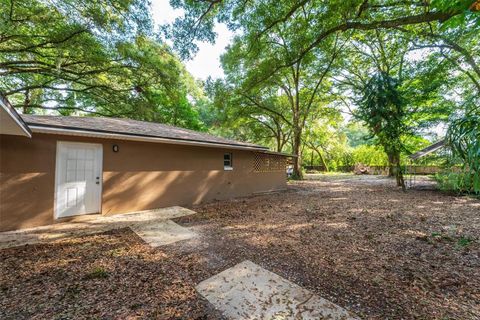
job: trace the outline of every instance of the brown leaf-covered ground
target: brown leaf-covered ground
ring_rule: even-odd
[[[198,214],[177,219],[177,223],[193,229],[199,237],[153,250],[127,228],[96,235],[58,241],[54,243],[24,246],[0,251],[0,319],[77,319],[81,318],[120,319],[154,318],[161,319],[220,319],[220,315],[196,294],[194,287],[197,283],[244,260],[248,259],[368,319],[480,319],[480,200],[429,190],[409,190],[406,194],[392,186],[391,181],[374,177],[326,176],[316,180],[290,183],[287,191],[227,201],[221,201],[194,207]]]

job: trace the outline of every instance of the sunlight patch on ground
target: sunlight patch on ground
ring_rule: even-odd
[[[415,230],[405,230],[403,233],[406,235],[417,237],[426,237],[427,235],[426,233],[421,231]]]
[[[348,226],[350,225],[344,222],[337,222],[335,223],[326,223],[325,225],[329,227],[331,227],[337,229],[342,229],[350,227]]]

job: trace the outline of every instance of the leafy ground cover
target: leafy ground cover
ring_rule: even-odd
[[[354,312],[364,319],[475,319],[480,317],[480,201],[466,197],[459,197],[432,190],[410,190],[405,193],[394,187],[392,181],[373,177],[325,176],[318,179],[291,183],[284,192],[219,202],[196,206],[197,215],[175,219],[177,223],[191,228],[198,234],[196,238],[156,249],[150,248],[127,228],[96,235],[64,240],[49,244],[18,247],[0,251],[0,315],[1,319],[44,318],[68,319],[75,318],[129,319],[151,318],[168,319],[217,319],[222,318],[194,290],[197,283],[235,264],[248,259]]]

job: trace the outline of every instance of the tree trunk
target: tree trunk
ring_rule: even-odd
[[[324,167],[326,172],[329,172],[329,169],[327,164],[325,160],[320,151],[317,151],[318,154],[320,158],[321,162]]]
[[[396,151],[398,152],[393,152],[388,156],[389,158],[390,163],[389,164],[394,176],[395,176],[397,185],[398,186],[402,187],[402,191],[406,191],[406,187],[405,184],[402,170],[400,160],[400,152]]]
[[[324,167],[326,172],[329,172],[329,169],[327,164],[319,149],[318,148],[314,148],[314,149],[317,153],[319,157],[321,165]]]
[[[27,89],[24,94],[23,114],[27,114],[29,113],[30,97],[30,91]]]
[[[395,159],[395,155],[392,153],[387,153],[388,160],[389,164],[389,168],[388,175],[390,177],[394,177],[395,175],[395,164],[394,166]]]
[[[293,115],[292,124],[293,122],[293,142],[292,146],[293,152],[296,156],[293,162],[293,171],[292,178],[300,180],[303,178],[301,167],[301,149],[302,129],[300,117],[300,99],[299,80],[299,76],[300,62],[297,62],[293,70],[293,77],[295,90],[292,107]]]
[[[278,134],[276,135],[277,149],[276,147],[277,151],[278,152],[282,152],[282,143],[280,134]]]
[[[406,190],[405,182],[404,179],[402,169],[399,161],[397,165],[396,176],[397,186],[401,186],[403,191],[405,192]]]
[[[301,162],[301,156],[300,152],[301,144],[301,130],[296,129],[295,131],[294,129],[293,146],[293,154],[297,156],[293,158],[293,171],[292,178],[294,179],[298,179],[298,180],[302,179]]]

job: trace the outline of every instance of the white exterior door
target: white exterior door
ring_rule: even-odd
[[[101,208],[102,166],[102,145],[96,144],[69,142],[57,142],[56,169],[56,195],[55,218],[59,218],[77,215],[100,212]]]

